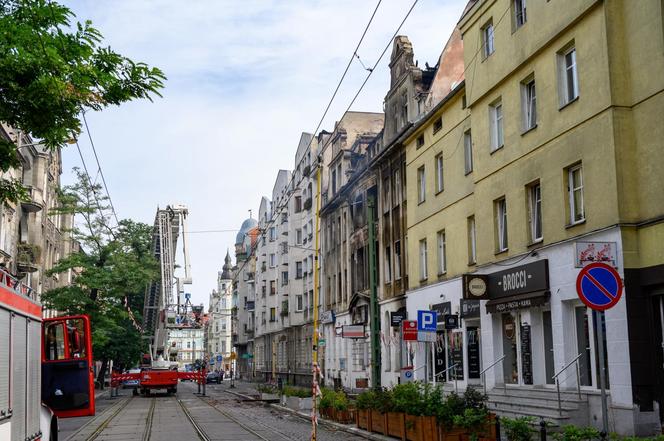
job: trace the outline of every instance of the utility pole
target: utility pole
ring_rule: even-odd
[[[378,390],[381,386],[381,359],[380,336],[380,319],[377,288],[377,281],[376,260],[375,227],[374,214],[375,200],[373,195],[368,195],[367,200],[368,238],[369,242],[369,276],[370,288],[371,340],[372,368],[373,388]]]

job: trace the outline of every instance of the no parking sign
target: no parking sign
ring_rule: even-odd
[[[597,311],[604,311],[614,306],[618,303],[622,294],[623,286],[621,278],[617,271],[612,266],[598,262],[587,265],[580,271],[576,281],[576,287],[578,296],[583,303],[590,308]]]

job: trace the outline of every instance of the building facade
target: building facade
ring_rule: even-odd
[[[59,204],[58,195],[62,170],[60,149],[51,150],[40,144],[34,143],[29,136],[4,124],[0,124],[0,135],[16,144],[21,167],[2,172],[2,178],[18,180],[27,188],[29,198],[18,203],[4,202],[0,208],[0,266],[32,288],[32,294],[35,299],[39,299],[42,293],[51,289],[69,284],[73,275],[71,271],[61,274],[47,275],[46,273],[62,258],[79,250],[79,244],[71,238],[70,231],[73,225],[73,214],[52,213]],[[45,317],[53,315],[56,311],[45,311]]]
[[[422,380],[450,367],[443,377],[463,385],[480,383],[483,369],[492,407],[505,414],[537,414],[554,420],[600,425],[599,372],[603,365],[608,375],[610,431],[625,434],[655,433],[662,420],[661,328],[662,253],[650,251],[661,234],[664,200],[649,189],[662,187],[662,175],[644,163],[659,162],[664,153],[657,123],[650,117],[664,109],[662,77],[645,73],[660,70],[664,61],[660,2],[643,2],[638,10],[626,2],[565,2],[564,6],[545,3],[504,1],[470,1],[458,26],[463,38],[465,82],[450,84],[450,91],[415,128],[407,143],[409,291],[406,304],[410,316],[423,308],[461,317],[459,328],[440,331],[434,355],[425,347],[413,348],[415,366],[429,366],[415,373]],[[575,282],[583,264],[597,260],[609,262],[625,281],[625,293],[616,306],[601,314],[592,312],[577,297]],[[466,301],[464,281],[480,280],[488,300]],[[556,380],[566,389],[581,389],[580,398],[565,396],[565,409],[559,413],[555,390]],[[606,359],[599,360],[597,328],[604,328]],[[536,406],[514,405],[525,396]]]
[[[254,370],[254,344],[256,286],[255,282],[256,260],[254,251],[259,235],[257,226],[258,222],[252,218],[244,220],[236,237],[235,251],[236,265],[233,270],[234,277],[233,286],[232,331],[234,348],[237,355],[236,370],[240,378],[252,378]]]
[[[218,273],[217,290],[213,290],[210,296],[209,303],[208,320],[206,325],[207,343],[207,354],[211,365],[216,370],[230,371],[232,364],[230,356],[232,351],[232,308],[234,307],[233,300],[233,277],[230,253],[227,252],[222,270]]]

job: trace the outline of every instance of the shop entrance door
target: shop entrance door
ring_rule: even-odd
[[[552,329],[552,324],[551,311],[543,311],[542,314],[543,331],[544,343],[544,351],[546,384],[554,384],[553,374],[555,376],[554,367],[554,355]]]
[[[503,372],[504,382],[507,384],[519,384],[519,363],[517,327],[514,316],[510,313],[503,313],[501,317],[502,319],[502,327],[503,353],[505,357],[502,362],[503,366]]]

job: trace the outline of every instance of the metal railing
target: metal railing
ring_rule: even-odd
[[[559,415],[562,415],[562,408],[560,390],[560,382],[558,377],[565,371],[574,363],[576,368],[577,390],[578,398],[581,399],[580,380],[580,375],[579,360],[583,353],[579,353],[577,356],[561,368],[558,372],[554,374],[552,378],[556,383],[557,394]]]
[[[480,373],[484,390],[484,392],[485,396],[487,392],[486,385],[486,372],[505,359],[506,355],[503,355],[491,363],[488,367],[484,368]]]
[[[439,373],[434,375],[434,381],[436,377],[441,376],[445,374],[449,371],[455,368],[460,364],[458,363],[454,363],[454,364],[446,368],[446,369]],[[454,372],[453,370],[454,380],[455,393],[458,393],[457,375],[455,370]],[[444,379],[443,382],[445,381]]]

